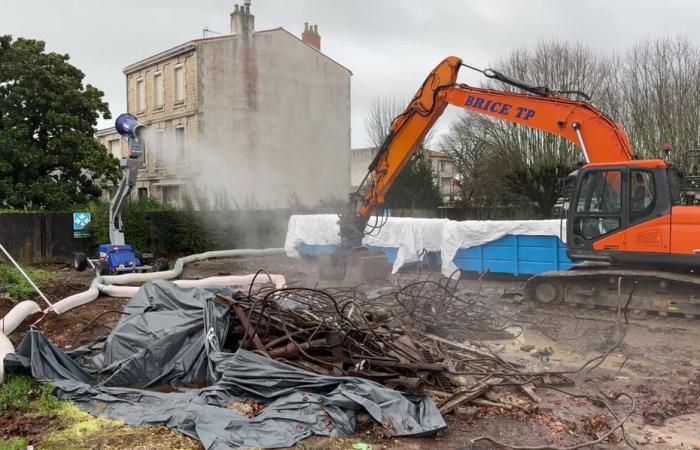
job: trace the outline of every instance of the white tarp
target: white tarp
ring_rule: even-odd
[[[449,277],[458,269],[453,260],[458,250],[482,245],[499,239],[507,235],[550,236],[557,236],[564,242],[566,233],[566,222],[558,219],[550,220],[464,221],[448,221],[443,230],[443,239],[441,247],[442,275]]]
[[[395,274],[404,264],[418,261],[424,250],[431,252],[440,252],[442,261],[442,273],[446,276],[452,275],[457,268],[453,261],[458,250],[481,245],[497,240],[509,234],[520,235],[556,236],[563,240],[565,235],[566,223],[557,219],[551,220],[468,221],[455,221],[444,219],[433,219],[390,217],[380,230],[363,239],[363,245],[399,248],[393,268]],[[296,248],[299,244],[318,245],[340,244],[338,216],[334,214],[294,215],[290,217],[284,249],[288,256],[296,258],[300,256]],[[369,226],[375,223],[375,218],[370,218]]]
[[[418,261],[423,251],[436,252],[441,251],[444,227],[448,219],[429,219],[394,217],[389,217],[379,231],[364,237],[363,244],[369,246],[393,247],[398,249],[397,255],[393,268],[394,274],[405,264]],[[301,244],[314,245],[338,245],[340,241],[339,233],[338,216],[334,214],[323,214],[319,215],[294,215],[289,218],[288,229],[284,247],[288,256],[296,258],[300,256],[296,247]],[[369,227],[376,223],[373,216],[369,221]],[[381,221],[380,217],[375,220]]]

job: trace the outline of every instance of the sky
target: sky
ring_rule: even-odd
[[[432,68],[448,55],[460,56],[465,62],[484,68],[492,61],[505,57],[513,48],[534,47],[539,41],[556,39],[582,43],[600,52],[621,51],[640,40],[667,35],[683,35],[700,44],[700,1],[692,0],[527,0],[251,0],[257,30],[282,27],[299,37],[306,21],[318,25],[323,52],[352,71],[352,148],[368,146],[364,120],[373,102],[379,97],[392,97],[404,104],[410,99]],[[203,27],[225,33],[229,30],[229,15],[237,0],[118,0],[0,0],[0,34],[45,40],[48,50],[70,54],[72,63],[86,73],[86,81],[102,90],[114,117],[126,109],[124,67],[158,52],[202,36]],[[445,131],[457,111],[449,110],[438,124],[437,137]],[[482,80],[475,73],[462,73],[459,81],[475,84]],[[113,121],[100,121],[99,127],[111,126]]]

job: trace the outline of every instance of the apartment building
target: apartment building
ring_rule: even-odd
[[[125,68],[128,110],[147,126],[145,164],[141,172],[133,195],[144,195],[177,204],[187,195],[196,198],[226,197],[232,207],[274,208],[288,206],[292,203],[313,206],[325,201],[345,199],[350,185],[350,71],[321,52],[321,38],[316,25],[306,24],[300,38],[282,28],[256,31],[250,6],[236,6],[230,17],[231,34],[192,40],[139,61]],[[97,135],[111,151],[118,151],[109,130],[101,130]]]

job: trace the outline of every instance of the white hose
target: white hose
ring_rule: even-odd
[[[101,294],[113,297],[128,298],[132,297],[141,288],[137,286],[128,286],[108,285],[97,283],[92,286],[86,291],[66,298],[54,303],[51,308],[47,308],[46,312],[52,311],[58,314],[61,314],[76,307],[91,302]],[[276,288],[281,288],[286,285],[286,281],[283,275],[272,275],[268,276],[263,274],[257,276],[250,274],[251,275],[213,277],[196,280],[177,280],[172,282],[178,286],[190,288],[198,287],[236,286],[249,285],[253,280],[257,284],[268,283],[271,279]]]
[[[146,273],[137,273],[109,276],[98,276],[93,279],[90,286],[87,290],[62,299],[46,309],[45,313],[53,312],[61,314],[74,308],[88,303],[98,298],[101,293],[113,297],[132,297],[140,287],[120,285],[142,283],[157,279],[169,280],[180,276],[185,266],[190,263],[210,259],[252,256],[264,256],[285,254],[283,247],[269,249],[245,249],[214,251],[191,255],[180,258],[176,261],[173,269],[167,271]],[[4,366],[3,361],[6,354],[14,352],[14,348],[7,337],[12,332],[29,316],[42,310],[34,301],[24,301],[12,308],[0,321],[0,385],[4,379]],[[198,280],[178,280],[174,283],[183,287],[225,286],[245,285],[250,284],[255,276],[251,274],[240,276],[224,276],[214,277]],[[281,275],[269,275],[276,288],[284,287],[286,283],[285,278]],[[271,281],[266,274],[260,274],[255,279],[256,284]]]
[[[2,384],[4,380],[4,359],[7,354],[14,353],[15,350],[14,347],[6,335],[0,332],[0,384]]]
[[[11,334],[27,317],[38,312],[41,312],[41,309],[37,303],[31,300],[27,300],[21,302],[13,307],[0,321],[0,333],[7,335]]]
[[[177,259],[173,268],[167,271],[146,273],[137,273],[109,276],[102,277],[102,284],[117,284],[121,285],[135,283],[141,283],[157,279],[171,279],[176,278],[181,275],[185,265],[194,262],[210,259],[229,258],[233,257],[254,256],[286,255],[284,248],[270,248],[268,249],[247,249],[229,250],[213,251],[191,255]]]
[[[141,283],[157,279],[163,279],[167,280],[175,278],[181,275],[185,265],[194,262],[209,259],[249,256],[263,256],[285,254],[284,248],[274,248],[270,249],[247,249],[214,251],[182,257],[176,261],[173,269],[167,271],[146,273],[137,273],[99,277],[94,278],[89,289],[85,291],[65,298],[57,302],[46,310],[61,314],[71,309],[93,301],[110,285],[119,285]],[[119,297],[131,297],[131,289],[117,290],[114,286],[109,289],[116,295],[103,292],[108,295]],[[265,280],[266,276],[262,275],[258,278]],[[204,284],[195,284],[195,286],[204,286]]]

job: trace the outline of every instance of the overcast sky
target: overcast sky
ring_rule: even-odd
[[[409,99],[428,73],[443,57],[453,54],[474,65],[486,67],[489,62],[504,56],[514,47],[535,45],[539,40],[560,39],[579,41],[601,51],[623,49],[638,40],[668,34],[681,34],[700,44],[700,2],[695,0],[548,0],[252,0],[252,11],[256,17],[256,30],[281,26],[299,36],[305,21],[318,24],[324,53],[352,70],[352,146],[357,147],[367,145],[363,122],[370,105],[378,96],[393,96],[403,101]],[[228,33],[230,12],[237,0],[1,0],[0,33],[45,40],[49,50],[71,54],[71,62],[86,73],[87,81],[104,91],[114,117],[125,110],[125,81],[121,70],[127,65],[158,52],[201,36],[203,27]],[[479,78],[465,73],[461,81],[475,83]],[[439,125],[443,131],[452,116],[451,111]],[[99,126],[111,126],[110,122],[101,122]]]

